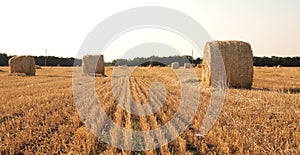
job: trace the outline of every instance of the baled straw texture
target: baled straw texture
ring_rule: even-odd
[[[205,86],[211,86],[211,63],[212,55],[216,54],[217,50],[213,49],[218,49],[220,52],[225,66],[227,82],[227,86],[233,88],[246,88],[250,89],[252,85],[253,79],[253,55],[250,44],[245,42],[239,41],[216,41],[212,42],[208,42],[205,47],[202,64],[202,84]],[[216,46],[217,48],[212,48]]]
[[[82,60],[83,72],[86,73],[91,73],[100,74],[104,75],[105,73],[105,67],[104,56],[102,55],[85,55]]]
[[[171,64],[171,68],[174,69],[179,69],[179,63],[177,62],[172,62]]]
[[[35,65],[35,61],[34,57],[30,56],[16,56],[9,59],[9,64],[12,75],[14,73],[23,73],[30,76],[35,76],[36,70]]]

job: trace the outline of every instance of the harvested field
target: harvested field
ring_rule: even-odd
[[[210,153],[217,154],[300,154],[300,68],[270,68],[266,67],[254,68],[254,76],[252,90],[236,89],[228,89],[224,105],[220,115],[213,127],[203,138],[195,136],[198,132],[207,107],[210,94],[202,90],[198,110],[190,126],[175,140],[157,149],[137,152],[132,152],[112,147],[96,138],[85,126],[79,115],[74,102],[72,88],[72,68],[62,67],[44,67],[36,72],[36,76],[9,76],[9,67],[0,67],[0,88],[0,154],[88,154],[206,154]],[[129,113],[117,106],[111,86],[112,67],[105,70],[107,77],[96,77],[96,91],[102,107],[109,117],[117,124],[127,129],[143,131],[156,128],[167,123],[178,109],[180,98],[180,84],[171,68],[165,67],[138,67],[129,79],[129,86],[133,100],[139,104],[147,104],[150,95],[148,91],[153,82],[158,81],[164,84],[167,92],[166,105],[154,114],[141,117]],[[195,68],[200,79],[201,68]],[[197,81],[189,81],[193,86]],[[120,135],[114,135],[116,141]],[[76,68],[82,72],[81,67]]]

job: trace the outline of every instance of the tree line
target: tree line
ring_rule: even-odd
[[[131,66],[150,66],[148,65],[157,66],[165,66],[169,65],[173,62],[178,62],[182,67],[184,64],[185,63],[192,63],[196,64],[201,62],[201,59],[199,58],[195,60],[193,60],[191,56],[190,56],[184,55],[186,56],[174,56],[164,57],[152,56],[147,58],[139,57],[132,59],[121,59],[113,60],[111,64],[111,65],[116,66],[120,66],[124,65]]]
[[[143,58],[139,57],[132,59],[118,59],[114,60],[111,62],[106,62],[106,65],[110,65],[115,66],[115,65],[140,66],[146,66],[150,65],[157,66],[164,66],[169,65],[173,62],[179,62],[180,66],[183,66],[184,63],[188,63],[199,64],[203,61],[199,58],[193,60],[191,56],[184,55],[186,56],[174,56],[164,57],[152,56],[147,58]],[[254,57],[254,66],[279,66],[295,67],[300,66],[300,57],[281,57],[274,56],[270,57]],[[43,66],[80,66],[82,65],[82,61],[81,59],[69,58],[64,58],[52,56],[44,57],[46,56],[34,56],[36,64],[36,65]],[[8,61],[12,56],[8,56],[8,55],[4,53],[0,53],[0,66],[8,66]]]
[[[150,65],[157,66],[164,66],[169,65],[173,62],[179,62],[180,66],[183,66],[184,63],[192,63],[198,65],[196,64],[201,64],[202,60],[201,58],[194,59],[193,60],[191,56],[179,56],[161,57],[151,56],[153,57],[145,58],[137,58],[126,60],[128,59],[118,59],[113,61],[111,65],[118,65],[139,66],[146,66]],[[300,65],[300,57],[281,57],[273,56],[271,57],[254,57],[253,60],[253,65],[256,66],[266,66],[270,67],[277,66],[295,67],[299,67]]]
[[[82,62],[81,59],[69,58],[64,58],[52,56],[46,56],[48,57],[42,56],[34,56],[35,61],[36,65],[43,66],[66,66],[81,65]],[[9,66],[8,61],[12,56],[8,56],[8,55],[4,53],[0,53],[0,66]]]
[[[271,57],[254,57],[254,66],[270,66],[268,67],[275,66],[279,66],[295,67],[300,66],[300,57],[281,57],[273,56]]]

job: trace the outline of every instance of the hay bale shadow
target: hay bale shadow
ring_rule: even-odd
[[[300,92],[300,88],[288,88],[276,89],[262,88],[252,88],[252,90],[268,91],[273,92],[283,93],[290,94],[299,94]]]
[[[72,78],[74,76],[70,76],[64,75],[66,76],[54,75],[38,75],[40,76],[53,77],[57,78],[61,77],[68,78]]]
[[[7,76],[29,76],[31,75],[27,75],[24,73],[12,73]]]
[[[258,88],[252,87],[251,90],[255,90],[266,91],[272,91],[268,88]]]
[[[282,93],[292,94],[296,94],[300,93],[300,88],[285,88],[278,91]]]
[[[84,73],[83,76],[87,76],[98,77],[107,77],[107,75],[102,74],[88,73]]]

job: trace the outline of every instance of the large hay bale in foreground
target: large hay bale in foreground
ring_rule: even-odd
[[[100,74],[104,75],[105,73],[105,67],[104,56],[102,55],[85,55],[82,60],[83,72],[86,73],[91,73]]]
[[[190,69],[191,68],[191,64],[189,63],[184,63],[184,68],[186,69]]]
[[[36,71],[35,64],[36,66],[34,57],[30,56],[16,56],[9,59],[9,64],[11,72],[12,73],[23,73],[27,75],[34,76],[35,76]]]
[[[177,62],[172,62],[171,64],[171,68],[174,69],[179,69],[179,63]]]
[[[236,88],[251,88],[253,80],[253,55],[250,44],[240,41],[216,41],[212,42],[208,42],[205,47],[202,64],[202,84],[205,86],[211,86],[211,59],[212,55],[216,55],[217,49],[219,50],[225,66],[227,81],[227,87]]]

